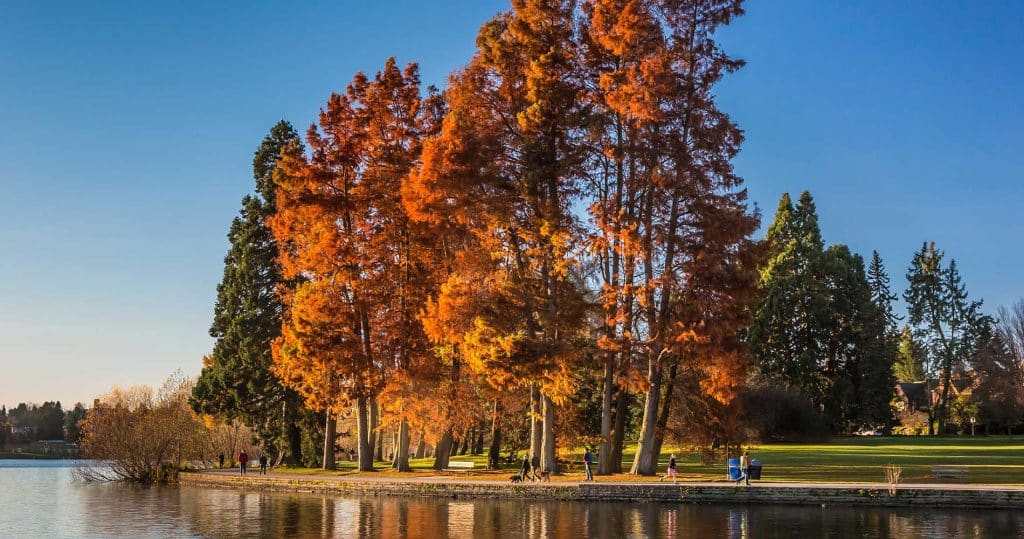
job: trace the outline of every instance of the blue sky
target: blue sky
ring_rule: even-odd
[[[5,6],[0,30],[0,403],[88,400],[113,385],[158,384],[176,368],[193,375],[211,344],[207,331],[226,245],[225,233],[243,195],[251,189],[251,156],[268,127],[283,117],[303,131],[331,91],[340,90],[356,70],[373,71],[390,55],[420,63],[424,82],[439,84],[471,55],[477,26],[508,5],[503,0],[422,2],[105,2],[16,3]],[[1024,8],[1013,2],[839,2],[762,0],[747,3],[748,14],[721,35],[726,48],[750,64],[720,85],[719,102],[746,131],[747,141],[736,163],[755,201],[770,219],[780,192],[810,189],[816,198],[826,242],[847,244],[862,255],[879,249],[898,287],[913,251],[930,239],[957,259],[973,297],[983,298],[990,310],[1024,296],[1019,280],[1024,254],[1017,248],[1024,231],[1018,208],[1024,201],[1024,106]]]

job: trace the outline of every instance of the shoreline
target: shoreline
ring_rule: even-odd
[[[963,509],[1024,509],[1024,487],[996,485],[944,484],[908,484],[897,486],[894,495],[886,484],[756,483],[750,487],[719,483],[601,482],[576,483],[562,482],[511,484],[506,481],[478,480],[461,480],[437,476],[403,479],[289,476],[285,474],[239,476],[229,472],[192,471],[180,473],[179,484],[189,486],[263,491],[364,496],[430,497],[456,499],[517,499],[545,501],[682,503],[699,504],[759,504],[876,507],[917,507]]]

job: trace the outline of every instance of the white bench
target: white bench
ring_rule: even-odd
[[[949,478],[964,479],[967,477],[968,469],[963,466],[933,466],[931,469],[933,476],[937,479]]]
[[[454,473],[470,473],[475,467],[475,461],[449,461],[448,467],[444,469],[445,472]]]

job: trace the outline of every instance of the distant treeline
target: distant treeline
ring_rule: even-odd
[[[72,409],[65,411],[59,401],[48,401],[40,405],[32,403],[21,403],[16,407],[9,409],[0,406],[0,450],[10,443],[25,443],[40,440],[62,440],[76,443],[80,435],[80,424],[88,411],[81,403],[77,403]]]

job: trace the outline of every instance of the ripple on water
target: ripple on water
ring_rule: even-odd
[[[219,537],[234,536],[383,538],[428,537],[476,538],[499,537],[678,537],[696,539],[742,539],[754,537],[885,537],[917,539],[956,537],[1024,537],[1024,518],[1011,511],[970,511],[774,506],[703,506],[660,504],[538,502],[518,500],[463,500],[408,498],[369,498],[254,492],[169,486],[148,487],[114,484],[84,484],[73,481],[67,461],[0,461],[0,537],[133,537]]]

